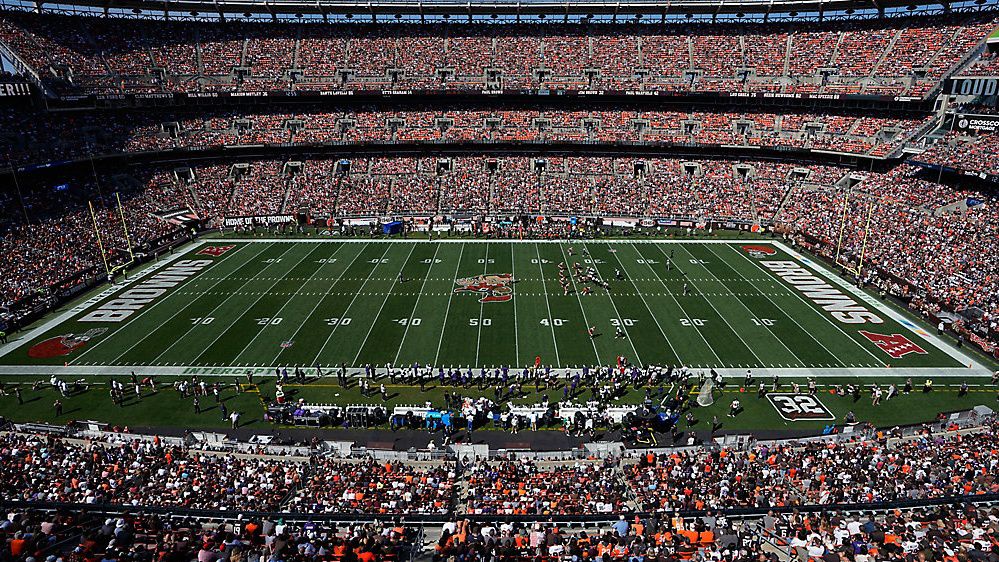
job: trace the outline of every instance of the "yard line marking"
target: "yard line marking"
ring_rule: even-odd
[[[429,275],[430,271],[434,266],[436,262],[436,256],[437,256],[442,245],[438,243],[430,263],[430,267],[427,271],[427,275],[424,279],[411,312],[402,338],[398,346],[397,352],[392,363],[393,365],[397,364],[407,336],[412,323],[413,318],[418,308],[419,303],[422,296],[428,280],[430,279]]]
[[[569,263],[563,246],[560,243],[558,246],[562,255],[568,271],[568,276],[573,287],[573,291],[582,314],[585,323],[584,330],[589,330],[590,326],[576,286],[571,263]],[[600,357],[595,344],[594,338],[590,337],[591,344],[593,347],[597,364],[601,364]]]
[[[630,276],[628,276],[629,281],[635,289],[637,294],[641,299],[667,343],[677,360],[677,361],[682,363],[679,354],[673,346],[669,338],[659,322],[656,314],[652,310],[645,297]],[[623,272],[627,271],[616,251],[612,253],[612,254],[618,262]]]
[[[805,329],[797,320],[794,315],[786,313],[781,309],[784,314],[789,318],[805,333],[814,341],[827,352],[841,365],[845,367],[847,365],[837,355],[830,350],[817,338],[813,336],[810,331]],[[746,256],[730,246],[729,246],[737,255],[755,265],[755,263]],[[762,293],[766,299],[777,308],[780,309],[776,302],[775,303],[768,293]],[[754,280],[744,276],[743,278],[751,284],[754,288],[758,288]],[[727,261],[723,256],[715,252],[713,248],[708,247],[709,250],[720,259]]]
[[[150,332],[114,358],[111,363],[116,363],[122,357],[126,355],[133,349],[148,338],[155,330],[151,330]],[[177,308],[174,314],[170,316],[167,320],[160,324],[161,325],[168,323],[184,310],[193,302],[193,300]],[[242,267],[274,245],[270,244],[264,246],[261,250],[238,266],[236,270]],[[237,253],[244,248],[249,247],[249,245],[245,245],[238,248],[231,254],[225,257],[212,267],[213,269]],[[168,300],[170,295],[153,304],[147,311]],[[213,288],[225,280],[226,276],[220,276],[218,280],[209,288]],[[96,348],[96,346],[84,351],[77,359],[81,358],[88,352]],[[140,317],[144,311],[140,311],[136,317]],[[104,342],[99,342],[99,345]]]
[[[514,312],[515,347],[515,361],[518,366],[520,361],[519,350],[519,330],[517,321],[516,292],[515,286],[517,279],[515,272],[515,259],[513,250],[514,246],[510,244],[511,256],[511,285],[513,285],[512,297]]]
[[[763,364],[763,362],[750,345],[745,340],[737,330],[731,325],[726,316],[722,315],[711,299],[704,298],[702,293],[702,299],[706,301],[709,305],[737,337],[747,348],[754,357],[758,364]],[[696,259],[681,243],[680,248],[689,255],[692,259]],[[701,291],[697,288],[697,284],[692,279],[688,278],[691,282],[691,285],[700,293]],[[665,253],[660,247],[660,251],[665,255]]]
[[[191,325],[186,331],[175,339],[171,344],[152,360],[152,363],[157,363],[160,358],[187,336],[197,327]],[[241,286],[220,302],[208,312],[205,316],[210,316],[214,317],[214,312],[226,303],[244,287],[251,282],[252,278],[248,278]],[[281,263],[275,260],[260,270],[260,274]],[[293,246],[283,251],[279,254],[278,258],[284,256]],[[206,348],[203,348],[201,352],[203,353]],[[264,252],[261,252],[256,255],[258,256]],[[269,245],[265,250],[270,247]]]
[[[612,295],[610,291],[605,291],[605,293],[614,310],[615,315],[619,322],[629,344],[635,354],[635,358],[639,365],[639,367],[644,367],[644,365],[628,331],[625,325],[623,318],[620,314]],[[601,280],[603,280],[603,276],[600,272],[596,259],[591,259],[594,268],[600,276]],[[583,247],[592,258],[592,253],[590,253],[586,244],[584,242]]]
[[[776,374],[783,378],[826,378],[843,379],[861,377],[872,380],[899,380],[909,377],[945,378],[957,380],[976,378],[986,381],[991,373],[983,369],[974,370],[963,367],[895,367],[889,370],[878,366],[863,366],[854,368],[754,368],[754,376],[766,377]],[[0,376],[19,377],[38,376],[93,377],[104,377],[127,376],[133,370],[137,371],[154,363],[146,362],[127,365],[67,366],[61,365],[0,365]],[[184,365],[173,367],[162,367],[163,363],[159,363],[158,376],[188,376],[194,374],[207,377],[220,377],[245,378],[245,369],[230,367],[214,367],[206,365]],[[746,369],[722,367],[715,370],[726,377],[742,377]],[[267,375],[274,371],[270,368],[252,367],[254,374]],[[363,370],[363,365],[346,367],[356,373]],[[701,365],[688,365],[688,367],[701,368]],[[568,372],[579,372],[578,367]],[[994,392],[991,390],[984,390],[980,392]]]
[[[535,243],[546,244],[578,244],[581,240],[568,238],[539,240],[523,239],[488,239],[443,238],[432,241],[425,239],[409,239],[391,240],[392,243],[433,243],[456,244],[474,243],[493,244],[499,243],[504,244],[531,244]],[[259,238],[255,239],[237,238],[214,238],[211,242],[260,243],[352,243],[385,242],[385,238]],[[694,242],[701,244],[753,244],[761,242],[759,238],[751,239],[651,239],[637,240],[617,238],[602,239],[603,242],[626,244],[678,244]]]
[[[360,345],[353,361],[353,364],[358,364],[358,360],[363,349],[370,336],[377,321],[381,314],[388,299],[392,294],[393,290],[398,283],[398,279],[411,257],[416,245],[413,244],[407,256],[403,261],[399,271],[395,277],[379,308],[378,312],[374,315],[368,331],[365,336]]]
[[[303,281],[298,290],[291,294],[273,316],[280,317],[282,312],[287,306],[307,285],[312,279],[316,275],[325,267],[336,263],[327,261],[337,255],[344,246],[341,245],[328,257],[326,262],[320,265],[309,278],[297,278],[301,281]],[[254,336],[235,357],[230,364],[238,360],[241,356],[267,329],[272,324],[265,324]],[[308,256],[312,255],[311,251]]]
[[[475,361],[475,365],[479,367],[479,359],[482,325],[482,319],[484,312],[484,303],[480,303],[480,311],[477,335],[477,340]],[[486,244],[486,251],[484,261],[484,266],[483,275],[487,275],[489,264],[488,266],[489,258],[488,259],[489,251],[489,246]]]
[[[326,347],[329,343],[337,330],[343,323],[338,322],[333,328],[311,364],[314,366],[318,365],[318,361]],[[369,273],[369,274],[365,281],[371,280],[372,276],[377,268],[381,265],[381,261],[388,252],[388,250],[392,247],[392,243],[386,243],[386,248],[376,264]],[[346,316],[353,304],[362,293],[356,292],[341,316],[342,317]]]
[[[789,291],[798,299],[805,303],[809,310],[813,311],[814,313],[842,333],[851,341],[866,352],[869,355],[874,358],[880,366],[883,367],[888,364],[853,337],[840,326],[818,310],[813,304],[809,302],[797,291]],[[761,271],[766,271],[758,264],[753,262]],[[790,255],[794,256],[790,252],[786,252]],[[775,281],[783,283],[775,278]],[[813,269],[819,269],[813,266]]]
[[[555,330],[554,322],[550,306],[549,296],[547,290],[547,286],[544,272],[542,266],[542,260],[540,253],[539,246],[535,243],[535,247],[538,263],[546,304],[549,323],[551,328],[557,368],[561,368],[560,356],[559,356],[557,340]]]
[[[439,365],[439,356],[443,340],[443,336],[446,330],[446,325],[451,303],[454,293],[454,285],[453,281],[448,294],[448,303],[446,308],[444,320],[442,326],[437,350],[435,356],[434,365]],[[461,259],[465,245],[463,243],[459,250],[459,255],[456,263],[455,272],[453,278],[455,280],[457,279],[458,271],[460,268]]]
[[[782,339],[777,335],[771,327],[762,322],[761,318],[744,303],[740,296],[748,296],[743,293],[735,293],[705,265],[698,263],[700,266],[734,297],[751,316],[754,319],[780,343],[795,359],[801,366],[807,366],[806,362],[802,361],[800,357],[784,343]],[[685,245],[680,245],[681,248],[696,261],[696,257],[689,251]],[[709,251],[728,265],[726,261],[709,247]],[[740,280],[733,279],[725,281],[732,282],[737,282]],[[704,279],[709,281],[711,279]]]
[[[636,254],[643,257],[645,264],[653,273],[666,290],[666,294],[672,299],[687,320],[692,320],[689,314],[679,302],[670,290],[666,282],[645,258],[642,253],[638,251],[633,242],[632,247]],[[706,339],[700,328],[691,321],[692,326],[704,342],[706,347],[710,350],[712,354],[718,362],[718,366],[724,367],[724,364],[717,353],[711,345]],[[662,249],[656,246],[667,260],[671,260]]]
[[[195,360],[206,352],[224,335],[246,314],[263,298],[265,294],[276,286],[284,278],[277,277],[266,291],[262,293],[249,305],[243,308],[239,316],[233,319],[208,345],[203,348]],[[315,250],[315,248],[304,255],[292,266],[288,270],[289,272],[302,263],[305,259],[313,254]],[[226,298],[223,304],[228,301],[232,296]]]

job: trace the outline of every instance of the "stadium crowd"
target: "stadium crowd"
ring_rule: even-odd
[[[287,560],[297,562],[318,562],[328,560],[363,562],[407,560],[414,548],[418,549],[419,534],[417,529],[399,524],[359,523],[340,527],[326,524],[289,523],[279,520],[206,520],[172,515],[118,515],[95,521],[85,514],[73,512],[45,513],[20,510],[10,513],[0,528],[0,540],[3,546],[2,559],[9,562],[28,562],[39,560],[50,562],[122,562],[187,561],[266,562],[270,560]]]
[[[898,17],[885,20],[756,24],[690,24],[594,26],[580,25],[424,25],[308,24],[273,27],[266,23],[159,22],[109,18],[75,17],[8,12],[0,20],[0,38],[53,89],[68,93],[127,93],[289,90],[437,90],[544,89],[818,93],[831,94],[924,95],[968,55],[995,26],[991,14],[952,13],[944,16]]]
[[[637,495],[640,506],[647,510],[682,510],[739,507],[769,508],[802,505],[862,504],[994,493],[999,489],[992,472],[999,459],[991,450],[992,437],[986,434],[973,435],[929,436],[893,447],[885,447],[884,438],[865,443],[835,444],[825,443],[757,446],[745,451],[724,450],[707,453],[699,451],[675,452],[656,456],[652,454],[624,470]]]
[[[995,157],[993,150],[999,140],[999,135],[985,132],[975,135],[968,135],[957,132],[950,132],[927,150],[918,156],[918,160],[925,163],[952,168],[960,172],[968,172],[999,177],[999,163]]]
[[[0,304],[7,306],[16,301],[40,303],[88,278],[105,278],[102,256],[112,268],[131,261],[130,251],[141,251],[156,242],[180,234],[178,225],[154,217],[155,212],[183,207],[184,201],[175,184],[155,177],[142,184],[135,177],[116,174],[98,178],[75,178],[59,185],[27,186],[23,189],[2,193],[3,211],[0,215],[0,247],[2,268],[11,274],[0,279]],[[95,233],[94,222],[99,226],[100,240]],[[92,216],[90,202],[94,207]]]
[[[351,143],[456,143],[592,142],[719,146],[728,145],[825,150],[882,156],[895,152],[929,119],[921,115],[873,116],[863,113],[748,112],[740,110],[655,111],[463,110],[437,111],[331,110],[318,108],[310,111],[259,113],[232,111],[195,113],[163,111],[125,111],[114,113],[77,112],[57,114],[31,111],[0,110],[0,125],[6,133],[0,137],[0,166],[33,164],[86,158],[93,155],[215,148],[232,145]]]
[[[771,562],[782,560],[813,562],[895,560],[992,561],[999,541],[996,509],[967,504],[892,511],[870,511],[861,515],[838,512],[769,514],[759,518],[740,519],[711,511],[699,517],[679,517],[666,513],[622,518],[610,525],[593,523],[576,530],[558,523],[515,520],[492,522],[461,518],[438,525],[434,531],[392,521],[337,525],[320,521],[289,521],[267,518],[200,519],[174,515],[113,515],[92,524],[87,515],[75,511],[49,512],[13,509],[0,527],[0,556],[8,562],[67,562],[191,560],[264,562],[268,560],[370,562],[407,560],[425,553],[435,561],[458,560],[588,559],[669,562],[688,560],[727,562]]]
[[[441,466],[428,467],[424,469],[400,463],[378,463],[371,461],[356,463],[331,459],[317,459],[312,465],[307,479],[300,488],[293,493],[284,508],[290,511],[304,513],[370,513],[445,514],[451,509],[454,498],[455,475],[453,469]]]
[[[814,505],[883,504],[904,500],[923,500],[997,493],[996,471],[999,461],[995,423],[987,422],[983,429],[964,434],[951,427],[935,433],[928,427],[914,437],[893,440],[890,432],[865,433],[848,442],[779,442],[745,448],[677,449],[662,454],[647,453],[635,462],[611,458],[603,461],[545,462],[523,459],[461,460],[454,464],[333,459],[317,452],[311,459],[210,452],[164,445],[158,439],[106,442],[13,433],[0,435],[0,499],[26,502],[169,507],[232,512],[255,511],[324,514],[378,514],[563,515],[608,514],[634,511],[664,513],[742,508],[770,509]]]
[[[493,463],[479,460],[467,469],[468,485],[467,500],[468,512],[474,514],[518,515],[538,515],[553,514],[576,515],[622,512],[626,507],[626,486],[616,478],[613,471],[614,463],[580,463],[570,466],[551,464],[543,466],[528,460]]]
[[[969,504],[884,512],[871,511],[863,515],[843,513],[833,510],[816,513],[769,513],[760,519],[738,519],[711,511],[700,517],[679,518],[665,511],[646,517],[622,517],[609,527],[574,531],[549,523],[523,524],[519,522],[490,523],[465,520],[445,524],[442,536],[434,546],[434,561],[475,557],[515,560],[526,558],[590,560],[647,560],[664,562],[682,560],[733,562],[771,562],[779,560],[822,562],[893,560],[938,560],[948,562],[963,560],[995,560],[999,535],[996,510]]]
[[[184,451],[155,442],[145,443],[135,441],[125,444],[90,444],[7,433],[0,441],[4,453],[2,495],[11,500],[92,504],[151,505],[221,510],[270,510],[280,505],[292,487],[299,483],[303,466],[299,463],[276,463],[260,458]]]

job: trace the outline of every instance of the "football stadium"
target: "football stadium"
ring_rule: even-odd
[[[0,0],[0,513],[0,562],[999,562],[999,157],[999,0],[924,3],[893,0],[280,0]]]

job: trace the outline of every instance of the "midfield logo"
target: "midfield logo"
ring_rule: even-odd
[[[767,393],[767,398],[784,420],[791,421],[816,420],[834,420],[835,416],[831,412],[817,397],[805,394],[779,393]]]
[[[455,280],[458,287],[454,289],[454,293],[471,292],[478,293],[483,295],[479,300],[480,303],[494,302],[506,302],[512,300],[512,288],[513,278],[511,274],[505,273],[503,274],[486,274]]]
[[[745,245],[741,248],[755,258],[763,258],[775,255],[777,252],[775,248],[769,246],[759,245]]]
[[[899,359],[906,355],[911,353],[922,354],[927,354],[926,351],[905,337],[901,334],[895,334],[887,335],[860,330],[859,333],[874,343],[881,349],[895,359]]]
[[[36,344],[27,350],[29,357],[36,358],[49,358],[65,356],[85,346],[93,338],[102,334],[107,331],[107,328],[95,328],[80,334],[67,334],[54,337]]]

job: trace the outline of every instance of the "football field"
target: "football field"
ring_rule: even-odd
[[[620,358],[637,365],[681,365],[739,375],[747,370],[796,376],[893,375],[922,374],[963,376],[987,374],[988,370],[888,306],[781,243],[764,240],[666,241],[662,240],[526,241],[217,238],[202,240],[135,273],[127,281],[64,309],[0,349],[0,374],[119,374],[156,367],[158,373],[237,375],[249,370],[272,371],[274,367],[432,364],[436,366],[485,367],[543,365],[561,368],[616,364]]]

